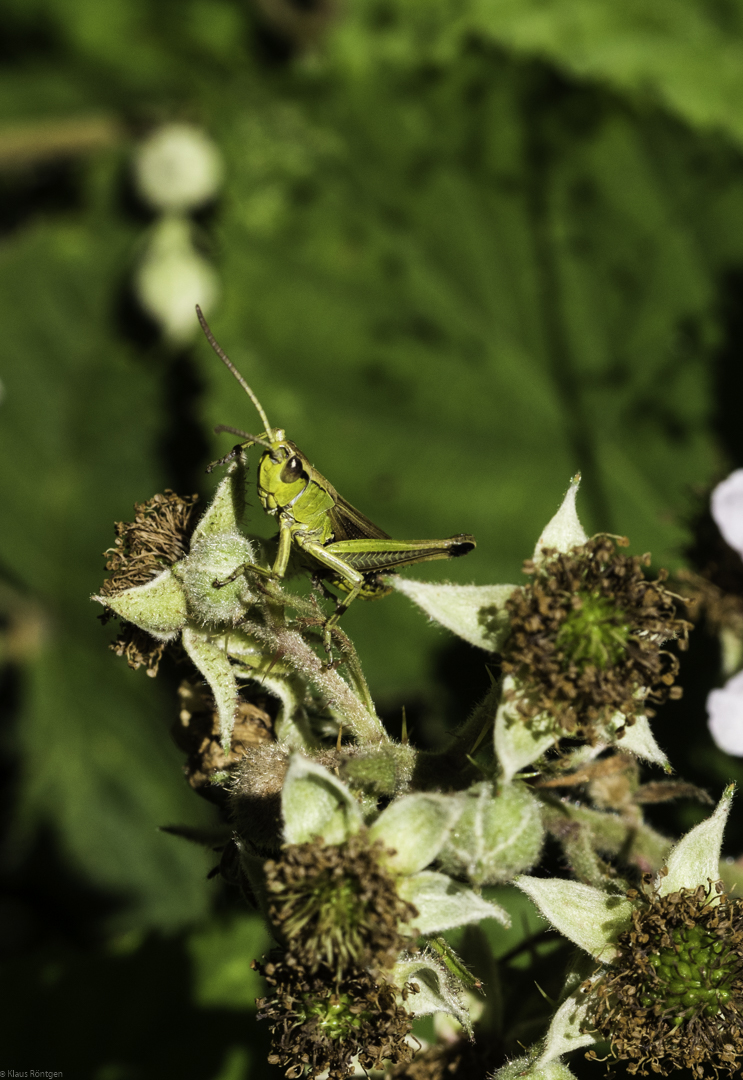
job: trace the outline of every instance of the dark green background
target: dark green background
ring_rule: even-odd
[[[257,991],[247,964],[266,939],[235,898],[204,877],[215,858],[157,831],[158,824],[212,822],[212,811],[186,787],[169,733],[179,672],[167,666],[157,683],[113,657],[88,596],[98,588],[114,522],[164,486],[209,494],[204,465],[228,447],[208,433],[217,421],[255,429],[252,407],[203,342],[169,351],[132,300],[130,281],[151,217],[133,194],[128,168],[137,139],[158,122],[183,118],[203,126],[219,144],[227,172],[222,195],[197,223],[222,282],[222,300],[210,319],[217,336],[256,389],[267,411],[343,494],[396,538],[476,534],[477,552],[445,571],[447,579],[482,583],[513,581],[576,470],[585,475],[579,505],[586,528],[629,534],[634,552],[652,550],[656,565],[681,566],[695,494],[743,461],[741,364],[743,269],[743,5],[742,0],[667,0],[650,4],[609,0],[349,1],[312,41],[300,17],[293,39],[275,14],[292,6],[266,1],[263,13],[235,0],[5,0],[0,5],[0,138],[23,125],[102,115],[118,123],[121,137],[98,151],[3,165],[0,174],[0,605],[11,630],[3,679],[4,860],[0,947],[5,958],[0,1068],[63,1068],[66,1076],[112,1080],[169,1075],[230,1080],[259,1073],[266,1050],[245,1010]],[[482,656],[452,645],[397,596],[376,605],[356,604],[344,621],[360,650],[374,694],[393,724],[405,704],[423,741],[467,714],[487,680]],[[659,719],[659,738],[680,772],[717,792],[741,767],[715,751],[706,732],[703,697],[718,678],[716,646],[703,638],[689,660],[686,702]],[[689,826],[698,811],[686,806],[665,827]]]

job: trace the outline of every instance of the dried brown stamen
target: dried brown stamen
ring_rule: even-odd
[[[400,951],[411,943],[401,932],[399,926],[415,918],[417,910],[398,896],[395,879],[383,866],[384,846],[379,842],[371,844],[363,832],[350,837],[343,845],[329,845],[318,839],[311,843],[285,846],[280,859],[265,863],[266,883],[270,898],[269,914],[278,932],[293,955],[311,971],[323,964],[338,973],[354,966],[387,969],[393,965]]]
[[[186,555],[190,538],[195,526],[194,511],[199,496],[182,497],[167,488],[163,494],[157,494],[149,500],[135,504],[135,521],[115,523],[116,539],[114,545],[105,552],[106,569],[110,574],[101,587],[101,596],[114,595],[132,587],[144,584]]]
[[[363,1070],[381,1069],[385,1061],[397,1063],[409,1060],[414,1050],[407,1039],[412,1027],[411,1016],[399,1000],[418,990],[412,983],[401,991],[384,980],[378,980],[367,971],[360,969],[349,970],[338,980],[329,969],[321,967],[311,973],[290,956],[279,962],[253,965],[264,977],[272,989],[270,995],[258,1000],[258,1019],[269,1020],[272,1030],[272,1050],[268,1062],[282,1066],[290,1080],[303,1076],[310,1080],[327,1070],[330,1080],[341,1080],[352,1073],[352,1059],[356,1057]]]
[[[677,639],[680,648],[685,648],[690,624],[676,617],[675,598],[663,585],[664,572],[654,581],[647,581],[642,570],[649,560],[617,553],[614,538],[601,534],[567,553],[547,552],[544,563],[524,565],[533,580],[523,588],[515,590],[507,602],[512,632],[503,652],[503,671],[516,677],[520,689],[511,693],[524,719],[547,713],[562,733],[594,739],[602,737],[615,714],[622,713],[629,725],[639,713],[652,715],[647,702],[657,703],[680,696],[680,689],[672,686],[678,670],[678,659],[660,646],[669,639]]]

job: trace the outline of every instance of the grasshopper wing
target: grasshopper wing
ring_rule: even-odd
[[[328,512],[333,532],[333,541],[339,541],[355,539],[390,539],[389,535],[377,526],[362,513],[355,508],[335,491],[336,505]]]

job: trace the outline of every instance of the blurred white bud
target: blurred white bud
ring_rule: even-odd
[[[164,217],[153,227],[145,253],[135,274],[134,287],[138,299],[147,313],[155,320],[173,345],[185,345],[199,329],[194,307],[198,303],[206,314],[216,301],[219,291],[219,283],[217,273],[207,260],[195,250],[192,240],[192,227],[188,221],[180,217]]]
[[[185,123],[173,123],[159,128],[141,143],[136,152],[134,162],[134,174],[138,194],[154,209],[165,212],[190,212],[215,197],[221,185],[223,169],[221,157],[215,144],[201,129]]]
[[[743,671],[739,673],[727,681],[722,689],[713,690],[707,697],[707,707],[709,728],[716,745],[725,752],[731,755],[743,757]]]
[[[743,469],[738,469],[733,472],[713,490],[711,498],[711,510],[712,516],[726,542],[743,557]]]

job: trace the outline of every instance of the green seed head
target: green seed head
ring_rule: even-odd
[[[568,613],[557,635],[556,644],[564,657],[583,670],[590,665],[603,669],[620,661],[631,633],[631,628],[623,611],[609,599],[595,592],[579,592],[575,597],[573,609]]]
[[[642,1003],[645,1008],[658,1010],[672,1018],[673,1025],[677,1027],[699,1014],[712,1018],[720,1014],[722,1007],[730,1001],[732,985],[736,978],[739,965],[737,957],[722,945],[716,935],[698,927],[675,929],[671,935],[672,943],[649,955],[648,964],[654,975],[642,996]]]
[[[304,1012],[306,1020],[314,1020],[324,1036],[333,1040],[342,1040],[357,1034],[365,1023],[371,1019],[370,1014],[353,1003],[348,993],[340,993],[319,999],[313,999],[307,996],[304,1001]]]

